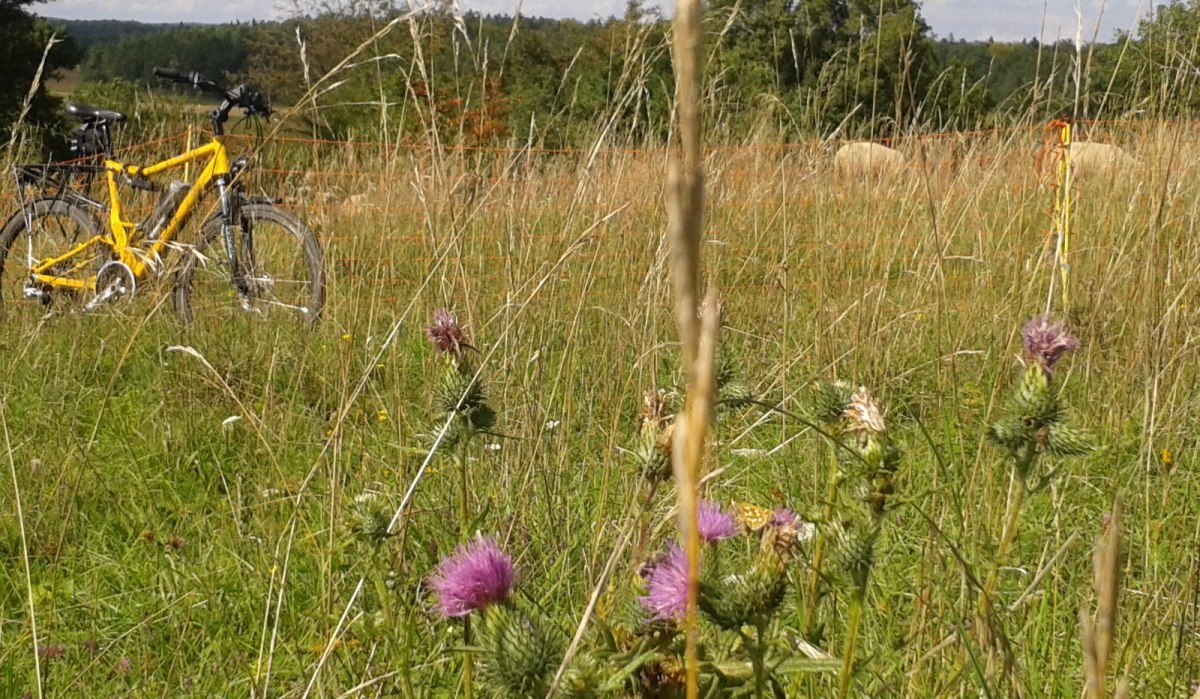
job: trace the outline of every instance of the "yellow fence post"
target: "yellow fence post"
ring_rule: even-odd
[[[1064,313],[1069,310],[1069,294],[1068,287],[1070,266],[1069,259],[1072,205],[1071,192],[1071,175],[1070,160],[1072,136],[1072,125],[1065,117],[1054,122],[1058,127],[1058,137],[1056,165],[1056,187],[1053,218],[1056,245],[1055,258],[1061,285],[1061,296]]]

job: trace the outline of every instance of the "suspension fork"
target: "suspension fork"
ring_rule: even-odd
[[[239,295],[244,299],[250,295],[250,289],[238,259],[234,228],[239,227],[243,229],[242,244],[247,251],[252,250],[249,232],[241,220],[241,196],[240,187],[232,181],[231,175],[217,175],[215,180],[219,196],[221,211],[221,231],[223,244],[230,271],[230,279]]]

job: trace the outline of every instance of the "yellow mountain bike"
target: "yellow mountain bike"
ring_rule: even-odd
[[[155,68],[154,75],[221,97],[221,104],[212,111],[212,141],[172,158],[146,166],[132,166],[111,158],[111,126],[126,119],[122,113],[69,102],[66,111],[83,122],[72,135],[72,150],[92,160],[53,165],[21,165],[14,168],[21,208],[0,230],[0,313],[10,317],[22,301],[34,308],[66,298],[86,311],[118,300],[132,298],[140,280],[166,270],[162,255],[174,247],[183,254],[175,268],[172,301],[179,318],[186,323],[206,315],[218,319],[236,312],[294,316],[313,323],[321,313],[325,295],[322,253],[318,239],[300,220],[268,198],[248,196],[243,184],[249,161],[245,156],[230,162],[224,142],[224,127],[233,108],[241,108],[248,117],[268,117],[271,110],[261,94],[243,85],[228,90],[198,74]],[[121,185],[161,193],[149,216],[141,222],[128,221],[118,194]],[[200,227],[197,241],[184,246],[173,241],[205,195],[215,190],[218,201]],[[161,186],[149,178],[193,161],[206,162],[194,183],[177,180]],[[86,195],[74,183],[98,174],[105,175],[105,195],[100,201]]]

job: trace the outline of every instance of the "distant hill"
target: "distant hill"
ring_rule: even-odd
[[[136,82],[150,81],[152,68],[158,65],[198,71],[214,77],[245,73],[251,45],[250,37],[263,23],[236,23],[214,24],[188,23],[149,23],[121,20],[74,20],[55,18],[43,18],[52,25],[64,31],[77,47],[81,58],[78,68],[80,78],[85,82],[103,82],[119,78]]]
[[[155,24],[124,20],[77,20],[45,17],[53,26],[63,29],[72,37],[81,50],[86,52],[91,46],[115,43],[124,37],[153,34],[172,29],[200,26],[186,23]]]

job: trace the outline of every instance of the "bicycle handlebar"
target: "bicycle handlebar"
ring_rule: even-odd
[[[177,70],[159,67],[155,67],[153,70],[153,74],[157,77],[163,78],[178,82],[191,81],[189,77],[185,76]],[[198,76],[198,74],[193,74],[193,76]]]
[[[202,91],[219,95],[225,100],[218,112],[222,122],[230,109],[235,106],[241,107],[248,116],[270,116],[272,112],[269,105],[260,92],[251,89],[245,85],[239,85],[230,90],[206,78],[198,72],[184,73],[174,69],[155,67],[152,72],[156,77],[191,86]]]

